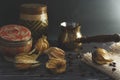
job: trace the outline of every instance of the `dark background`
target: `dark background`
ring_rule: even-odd
[[[59,25],[61,22],[66,21],[80,22],[81,26],[81,31],[83,35],[88,36],[102,34],[110,34],[119,33],[120,31],[120,0],[0,0],[0,26],[2,26],[8,24],[18,23],[19,15],[19,8],[21,4],[26,3],[42,3],[47,4],[48,8],[49,24],[49,39],[57,39],[57,36],[58,38],[60,28]]]

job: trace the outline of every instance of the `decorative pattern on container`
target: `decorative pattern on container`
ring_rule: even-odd
[[[39,38],[43,35],[47,35],[48,20],[47,11],[47,6],[43,4],[23,4],[21,5],[20,18],[20,24],[21,24],[27,27],[31,30],[33,39],[37,40]]]
[[[30,51],[32,46],[32,42],[31,33],[29,29],[23,26],[19,25],[12,24],[10,25],[6,25],[0,28],[0,51],[4,56],[11,57],[11,58],[20,53],[28,52]]]

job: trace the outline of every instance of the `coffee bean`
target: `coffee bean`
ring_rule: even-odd
[[[112,68],[113,73],[115,70],[116,72],[116,68]]]
[[[116,67],[116,65],[113,65],[113,67]]]
[[[112,62],[111,64],[110,62],[109,66],[113,66]]]
[[[114,61],[113,64],[116,64]]]
[[[116,65],[115,61],[114,63],[113,61],[113,65]]]
[[[116,67],[116,63],[114,62],[112,63],[110,63],[109,66]]]

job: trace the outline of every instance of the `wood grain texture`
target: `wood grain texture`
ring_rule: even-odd
[[[27,70],[23,71],[18,70],[15,68],[13,63],[10,63],[5,61],[3,56],[1,54],[0,57],[0,80],[113,80],[113,79],[97,70],[98,69],[95,69],[85,64],[78,59],[80,58],[77,58],[77,52],[73,51],[66,51],[67,67],[67,69],[65,73],[56,75],[51,73],[45,68],[45,64],[47,60],[48,57],[44,55],[39,57],[39,59],[38,59],[41,63],[41,64],[38,68],[32,69]],[[102,45],[104,44],[95,44],[91,43],[93,44],[83,44],[81,49],[80,50],[80,51],[86,53],[84,52],[88,51],[86,52],[94,50],[95,45],[97,47],[107,47]],[[54,46],[56,46],[58,45],[55,45],[55,41],[53,42],[49,42],[52,44],[54,43]],[[68,59],[68,57],[70,54],[71,56]],[[73,64],[69,65],[69,62]]]

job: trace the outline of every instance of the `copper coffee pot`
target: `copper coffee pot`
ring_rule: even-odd
[[[62,22],[61,25],[61,33],[58,39],[58,42],[61,47],[65,49],[65,48],[70,49],[72,50],[77,48],[81,46],[83,42],[84,43],[99,42],[112,42],[112,41],[116,42],[120,41],[120,35],[119,34],[109,35],[99,35],[87,37],[83,37],[80,31],[81,25],[80,27],[79,23],[71,22],[72,23],[66,22]]]
[[[76,40],[81,38],[82,36],[81,32],[80,31],[81,25],[80,27],[79,23],[73,22],[62,22],[60,25],[61,29],[61,33],[58,39],[59,44],[62,48],[73,49],[78,47],[81,46],[82,43],[74,42]]]

